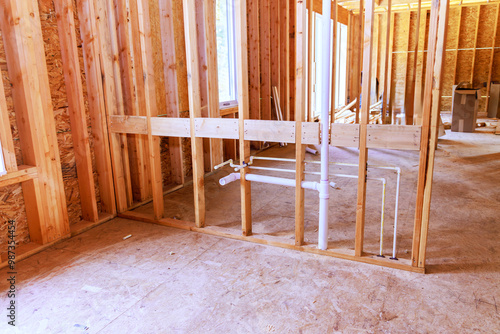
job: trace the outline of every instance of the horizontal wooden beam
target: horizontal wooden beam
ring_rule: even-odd
[[[402,150],[420,150],[421,126],[415,125],[367,125],[367,148],[378,148]],[[342,147],[358,147],[359,143],[359,124],[351,124],[333,123],[331,126],[331,138],[330,145]]]
[[[294,143],[295,141],[295,122],[289,121],[245,120],[245,140]],[[231,139],[238,139],[238,134],[239,126],[236,119],[226,118],[195,118],[195,137]],[[153,136],[178,137],[191,137],[190,124],[190,120],[186,118],[160,117],[152,117],[152,122],[151,127]],[[117,133],[138,134],[147,135],[147,118],[143,116],[116,116],[110,116],[111,123],[110,128],[113,133]],[[312,123],[303,122],[301,130],[302,134],[302,143],[314,145],[319,144],[319,123],[310,122]]]
[[[334,146],[343,147],[353,147],[357,148],[359,145],[359,124],[353,124],[331,123],[331,132],[330,145]]]
[[[21,165],[23,166],[19,166],[17,171],[10,172],[0,177],[0,188],[19,183],[27,181],[37,177],[38,175],[37,168],[32,166]]]
[[[367,125],[367,148],[378,148],[404,150],[420,150],[421,126],[415,125],[393,125],[389,126],[385,125]]]
[[[367,125],[367,148],[379,148],[403,150],[420,150],[421,125]],[[296,127],[295,122],[289,121],[250,120],[244,122],[245,140],[275,142],[295,143],[295,137]],[[238,139],[238,131],[239,127],[237,119],[195,118],[195,137],[209,138]],[[190,137],[190,128],[189,119],[185,118],[157,117],[152,117],[152,135],[170,137]],[[332,123],[330,145],[342,147],[359,147],[359,124],[352,124]],[[143,116],[111,116],[111,131],[115,133],[139,134],[147,135],[147,119]],[[319,123],[313,122],[302,122],[302,144],[316,145],[320,143],[319,136]]]

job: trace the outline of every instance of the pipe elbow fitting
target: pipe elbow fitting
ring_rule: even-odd
[[[219,180],[219,184],[222,186],[224,186],[230,183],[239,179],[240,179],[240,174],[238,173],[232,173],[227,176],[222,178]]]

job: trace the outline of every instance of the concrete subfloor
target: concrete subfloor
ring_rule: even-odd
[[[427,275],[419,274],[213,236],[118,218],[56,245],[17,264],[17,333],[374,333],[431,333],[500,332],[500,251],[498,239],[500,235],[500,136],[478,133],[449,133],[440,140],[437,153],[428,249]],[[280,187],[254,184],[252,192],[254,229],[257,233],[277,235],[289,240],[293,234],[293,190]],[[398,257],[409,257],[418,159],[416,152],[370,150],[370,164],[401,165],[403,172],[398,238]],[[353,247],[356,180],[336,179],[338,189],[331,190],[329,247]],[[207,179],[207,223],[239,229],[239,194],[237,183],[221,188],[215,181],[229,172],[227,168]],[[367,251],[378,252],[380,215],[380,184],[369,184],[366,244]],[[193,221],[192,190],[187,187],[165,197],[166,216]],[[391,252],[395,177],[392,173],[373,172],[373,176],[388,178],[388,189],[384,254]],[[306,202],[306,240],[311,243],[316,242],[317,214],[317,195],[308,192]],[[8,271],[5,267],[0,272],[0,307],[4,315],[9,301],[6,296]],[[332,148],[332,160],[356,163],[356,150]],[[264,155],[291,156],[294,151],[291,147],[267,150]],[[0,333],[16,332],[7,325],[5,314],[0,322]],[[356,175],[356,169],[332,167],[332,171]],[[150,204],[136,210],[151,212]],[[284,168],[289,165],[272,163]]]

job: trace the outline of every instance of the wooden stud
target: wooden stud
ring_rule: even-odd
[[[417,62],[416,73],[420,72],[416,78],[415,85],[414,112],[414,124],[418,125],[422,125],[422,92],[424,83],[425,69],[424,60],[425,62],[425,51],[424,53],[425,45],[426,34],[427,16],[427,10],[422,8],[421,13],[421,18],[419,22],[419,29],[421,33],[419,33],[419,44],[418,48],[421,50],[417,56]],[[422,58],[419,66],[418,64],[418,59]]]
[[[159,115],[156,102],[156,95],[154,73],[153,54],[149,51],[152,50],[151,39],[151,31],[148,0],[137,0],[137,11],[138,20],[141,52],[136,55],[142,57],[142,73],[145,95],[145,102],[148,131],[148,143],[149,163],[151,178],[151,189],[153,200],[153,206],[155,219],[159,219],[163,217],[164,212],[163,189],[163,184],[161,168],[160,145],[160,138],[152,135],[151,117]]]
[[[272,87],[275,86],[277,87],[279,92],[281,90],[280,83],[280,29],[281,31],[280,20],[281,16],[285,14],[280,11],[280,0],[272,0],[270,3],[270,41],[271,45],[270,50],[271,89],[271,98],[272,96]],[[274,109],[277,113],[277,108],[276,101],[273,100]],[[246,32],[246,26],[245,29]]]
[[[363,70],[362,66],[363,62],[364,40],[364,0],[359,0],[359,14],[358,31],[359,35],[358,46],[359,51],[358,56],[358,78],[359,78],[357,83],[358,93],[357,98],[356,96],[358,102],[356,108],[355,123],[360,123],[360,113],[361,105],[362,97],[361,99],[362,89],[362,83],[363,81],[362,76]]]
[[[362,94],[363,98],[360,116],[360,133],[359,156],[358,189],[357,196],[356,219],[355,252],[355,256],[362,256],[363,250],[366,191],[367,159],[368,161],[367,136],[367,127],[369,119],[370,101],[369,97],[371,76],[372,54],[374,19],[374,0],[368,0],[366,6],[364,29],[364,44],[363,67],[363,81]]]
[[[78,7],[78,12],[80,19],[80,30],[83,43],[84,62],[87,86],[89,105],[89,112],[92,124],[92,131],[94,139],[94,149],[96,160],[96,168],[99,182],[102,211],[111,214],[116,214],[116,209],[115,198],[109,141],[107,129],[106,114],[101,72],[99,38],[97,33],[96,18],[93,1],[87,0],[77,1]]]
[[[296,56],[296,31],[297,9],[297,5],[295,0],[289,0],[289,8],[290,12],[289,21],[289,58],[288,56],[289,64],[289,68],[288,72],[289,76],[288,88],[289,94],[288,105],[290,120],[295,120],[295,93],[296,87],[295,78]]]
[[[113,168],[113,173],[117,211],[122,212],[132,205],[132,190],[129,161],[127,136],[124,134],[112,134],[109,129],[110,117],[116,115],[125,115],[123,94],[120,71],[118,41],[117,33],[115,27],[115,15],[112,2],[104,0],[95,0],[96,25],[99,36],[101,69],[101,74],[103,81],[103,86],[109,137],[109,141],[111,146],[111,160]]]
[[[44,45],[37,0],[31,0],[31,3],[26,4],[30,13],[30,18],[32,26],[35,55],[39,78],[40,85],[39,87],[43,105],[46,110],[53,110],[51,95],[45,56]],[[46,129],[50,129],[47,134],[51,147],[48,154],[54,165],[56,165],[53,170],[55,179],[51,180],[54,185],[54,192],[53,196],[59,201],[56,207],[57,209],[56,215],[59,221],[64,221],[64,226],[61,227],[65,234],[69,227],[69,223],[64,190],[64,183],[60,181],[62,178],[62,168],[60,168],[60,157],[58,153],[57,134],[51,130],[56,128],[54,117],[48,117],[46,113],[43,119]]]
[[[407,100],[405,101],[406,119],[406,124],[410,125],[414,124],[414,118],[415,94],[416,86],[415,84],[416,80],[417,64],[419,44],[420,23],[421,7],[421,0],[419,0],[418,5],[416,22],[415,43],[413,49],[414,55],[413,64],[413,68],[412,77],[409,83],[409,87]]]
[[[477,45],[478,33],[480,18],[480,5],[477,5],[476,7],[477,13],[476,22],[475,35],[474,42],[472,59],[471,72],[470,82],[473,86],[474,82],[474,71],[475,67],[476,51]]]
[[[172,5],[172,1],[159,1],[160,17],[160,23],[162,46],[165,88],[167,107],[166,113],[168,117],[179,117],[179,100],[177,78],[176,56],[174,32],[174,18]],[[184,184],[184,155],[182,147],[182,139],[178,137],[169,137],[168,139],[172,178],[174,183],[179,184]]]
[[[116,28],[118,32],[118,42],[120,53],[120,65],[123,91],[124,103],[127,115],[141,116],[138,101],[139,93],[137,92],[136,73],[134,69],[136,64],[132,42],[134,36],[132,33],[132,19],[129,6],[126,1],[114,0],[114,4],[116,12]],[[145,173],[146,156],[144,154],[144,138],[140,136],[129,136],[128,143],[130,162],[131,179],[133,199],[140,202],[146,200],[147,177]]]
[[[441,0],[439,4],[439,26],[437,30],[437,43],[434,67],[433,68],[432,93],[430,135],[428,161],[426,173],[423,197],[422,217],[418,261],[418,267],[424,268],[425,266],[427,239],[428,234],[431,198],[434,166],[435,152],[437,144],[439,125],[441,102],[441,97],[443,70],[442,71],[446,49],[446,43],[448,24],[449,0]]]
[[[246,0],[237,0],[235,3],[235,35],[238,42],[236,45],[236,60],[237,76],[238,98],[239,132],[239,144],[240,166],[249,162],[250,154],[250,142],[244,139],[244,120],[249,118],[248,80],[248,54],[247,29]],[[252,234],[251,199],[251,186],[250,182],[245,180],[245,176],[248,172],[247,168],[241,168],[240,173],[242,231],[243,235],[248,236]]]
[[[248,0],[248,26],[249,60],[249,97],[250,119],[261,119],[260,82],[260,57],[259,14],[259,0]],[[255,146],[261,148],[256,143]]]
[[[495,50],[495,43],[498,31],[498,23],[500,11],[500,3],[497,3],[496,7],[496,15],[495,19],[494,32],[492,36],[492,46],[490,58],[488,77],[487,85],[486,110],[487,111],[489,110],[490,94],[491,85],[493,70],[493,65]]]
[[[394,48],[395,24],[395,12],[391,13],[390,26],[390,32],[391,36],[389,44],[389,56],[387,80],[388,84],[387,89],[388,87],[387,96],[388,100],[388,104],[386,117],[386,123],[395,124],[395,114],[393,110],[395,95],[395,84],[393,76],[393,71],[392,67],[394,55],[393,56]]]
[[[289,0],[281,0],[281,12],[285,14],[280,16],[281,18],[281,23],[280,27],[281,31],[280,40],[281,47],[280,66],[280,87],[281,105],[281,109],[284,110],[283,114],[284,120],[290,120],[290,101],[289,103],[290,87],[289,81],[290,75],[290,59],[289,54],[290,50],[289,29],[290,12],[289,9]]]
[[[392,29],[394,24],[392,18],[392,0],[388,0],[388,6],[387,17],[385,54],[384,83],[383,92],[382,113],[381,118],[382,124],[386,124],[386,120],[388,105],[388,98],[391,98],[389,93],[391,77],[390,72],[392,72],[392,62],[390,61],[392,58],[392,49],[393,51],[392,42]]]
[[[360,15],[353,15],[352,28],[353,32],[352,37],[352,70],[350,71],[351,83],[351,89],[350,102],[354,101],[354,100],[359,98],[359,85],[360,77],[359,62],[360,54],[359,41],[360,43],[359,36],[359,23]],[[357,103],[355,107],[357,111],[359,108],[359,103]]]
[[[313,110],[312,110],[314,91],[314,86],[313,79],[315,66],[314,65],[315,61],[314,60],[314,39],[315,37],[313,33],[314,29],[314,17],[312,7],[313,9],[313,0],[308,0],[307,25],[307,51],[308,49],[307,58],[307,95],[307,121],[311,122],[313,118]]]
[[[12,93],[24,163],[38,168],[38,178],[22,183],[27,217],[31,240],[38,243],[43,244],[59,239],[69,234],[69,225],[63,186],[62,174],[58,151],[48,78],[38,10],[37,4],[31,1],[20,2],[11,0],[1,0],[0,5],[0,27],[3,37],[9,75],[12,80]]]
[[[201,117],[201,104],[199,68],[197,51],[198,49],[198,43],[196,27],[195,0],[183,0],[184,20],[186,47],[187,68],[188,76],[189,100],[192,157],[194,196],[195,212],[195,222],[197,227],[205,227],[205,205],[204,182],[203,149],[203,138],[195,138],[195,117]]]
[[[458,25],[457,30],[458,28],[457,35],[456,43],[455,56],[455,61],[453,73],[454,73],[453,78],[453,85],[457,84],[456,79],[457,72],[458,56],[459,52],[458,52],[460,40],[461,23],[462,17],[463,7],[461,6],[460,5],[459,10]]]
[[[337,25],[338,17],[337,4],[337,0],[333,0],[332,11],[333,9],[332,15],[333,19],[332,48],[332,72],[331,95],[331,105],[330,109],[331,115],[331,123],[335,122],[334,121],[336,104],[335,94],[336,96],[336,78],[337,56]]]
[[[139,25],[139,17],[137,0],[129,0],[127,3],[129,13],[131,32],[131,40],[130,45],[132,52],[133,68],[135,95],[134,101],[137,106],[137,110],[140,115],[145,116],[147,108],[146,105],[147,102],[145,82],[143,76],[143,59],[141,56],[141,33]],[[139,137],[139,142],[141,146],[137,148],[137,153],[142,155],[143,161],[140,171],[144,182],[143,186],[140,190],[140,196],[142,200],[151,198],[152,194],[152,178],[150,164],[149,142],[147,136]]]
[[[425,182],[426,176],[428,159],[430,136],[432,97],[434,63],[435,63],[437,46],[439,17],[438,13],[440,0],[433,0],[432,3],[429,32],[425,85],[423,96],[424,100],[422,110],[422,129],[420,150],[419,159],[419,167],[416,196],[416,203],[414,227],[412,247],[412,266],[418,266],[421,237],[422,218],[424,203]]]
[[[371,105],[377,102],[377,79],[378,81],[377,73],[377,69],[379,61],[378,56],[379,32],[379,24],[380,20],[379,18],[380,14],[374,14],[374,27],[372,39],[373,39],[373,43],[372,62],[371,69],[372,75],[371,73],[370,90],[370,96],[369,94],[370,105]]]
[[[270,0],[260,0],[259,4],[260,16],[260,77],[261,115],[261,119],[267,120],[271,120],[271,46],[270,27],[271,25]]]
[[[296,130],[305,120],[305,116],[307,111],[306,96],[307,83],[306,70],[306,63],[308,52],[308,39],[306,35],[307,23],[307,13],[305,1],[299,1],[294,4],[296,7],[296,27],[295,36],[297,53],[296,54],[295,77],[296,88],[295,95],[295,114]],[[303,244],[304,240],[304,190],[301,184],[304,179],[305,157],[305,146],[301,142],[302,138],[298,133],[301,131],[296,131],[295,147],[296,163],[296,176],[295,199],[295,245],[299,246]]]
[[[209,68],[207,62],[208,44],[207,46],[205,23],[206,18],[205,11],[205,0],[195,0],[196,12],[196,21],[198,44],[198,56],[199,72],[201,108],[201,113],[202,117],[209,117],[208,102],[208,72]],[[211,157],[210,138],[203,138],[204,168],[205,172],[211,172]]]
[[[409,44],[411,35],[410,36],[411,26],[411,11],[407,11],[408,17],[406,21],[408,25],[407,27],[408,35],[406,43],[406,50],[405,67],[404,74],[403,78],[404,78],[403,84],[401,90],[402,88],[403,103],[402,103],[405,116],[405,124],[410,125],[409,120],[413,121],[413,114],[410,115],[408,112],[413,112],[413,109],[407,110],[406,107],[408,105],[407,89],[408,82],[407,77],[409,60],[410,48]]]
[[[212,118],[220,118],[218,86],[217,52],[216,29],[216,0],[204,0],[205,15],[204,16],[206,48],[207,75],[208,109],[208,115]],[[212,171],[215,166],[223,162],[223,151],[222,140],[215,138],[209,139],[210,157],[210,161],[209,170]]]
[[[94,222],[98,220],[98,214],[90,148],[81,78],[80,65],[78,59],[77,43],[75,30],[73,1],[69,0],[63,0],[54,2],[58,27],[60,45],[66,91],[68,102],[68,112],[70,120],[71,132],[75,156],[76,167],[78,175],[78,181],[82,214],[83,219],[89,221]]]
[[[345,86],[346,90],[345,94],[346,98],[346,104],[350,102],[351,98],[352,90],[351,84],[352,80],[352,76],[350,74],[352,67],[353,45],[352,41],[353,33],[353,13],[349,12],[348,16],[347,33],[347,48],[346,71],[346,79]],[[333,111],[331,115],[334,115]]]

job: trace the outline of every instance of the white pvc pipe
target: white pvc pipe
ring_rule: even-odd
[[[306,148],[306,152],[311,154],[315,155],[319,152],[317,150],[307,147]]]
[[[383,242],[384,222],[385,202],[386,186],[386,182],[384,178],[383,185],[382,198],[381,217],[380,239],[380,247],[379,256],[384,257],[383,254]]]
[[[244,178],[248,181],[258,182],[270,184],[280,185],[284,186],[295,187],[296,184],[294,179],[290,179],[275,177],[268,176],[256,174],[246,174]],[[224,177],[219,180],[219,184],[222,186],[229,184],[229,183],[240,179],[240,173],[232,173]],[[310,181],[302,181],[301,187],[305,189],[318,190],[320,185],[316,182]]]
[[[391,259],[396,260],[397,260],[396,254],[397,236],[397,229],[398,209],[399,190],[400,188],[400,179],[401,171],[398,167],[397,170],[397,181],[396,192],[395,213],[394,222],[393,243],[393,253]]]
[[[321,96],[321,114],[320,118],[321,122],[321,176],[319,192],[319,217],[318,240],[318,249],[327,250],[328,240],[328,211],[329,189],[329,121],[330,93],[330,76],[331,28],[331,1],[322,1],[322,14],[320,22],[321,26],[319,30],[321,43],[321,51],[319,55],[318,67],[320,75],[318,76],[321,81],[321,91],[319,92]]]
[[[277,168],[269,167],[251,166],[249,166],[250,169],[261,170],[273,171],[278,172],[295,173],[296,173],[296,170],[286,169]]]
[[[253,160],[260,160],[277,161],[292,162],[296,163],[296,159],[285,158],[271,157],[252,156],[251,156],[250,158],[250,162],[253,162]]]

